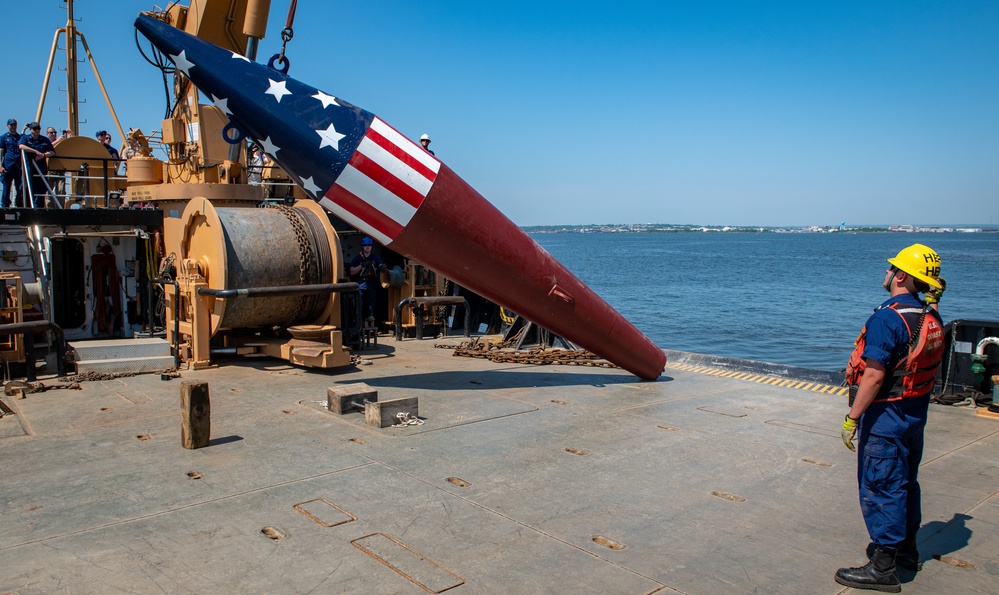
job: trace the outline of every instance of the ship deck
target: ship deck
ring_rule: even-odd
[[[622,370],[571,366],[528,366],[454,357],[430,341],[387,341],[360,355],[373,363],[342,371],[314,372],[269,359],[231,359],[218,368],[182,372],[182,380],[207,381],[210,387],[212,438],[208,447],[189,451],[180,445],[180,381],[146,375],[83,383],[83,390],[56,390],[2,399],[17,413],[0,418],[0,593],[477,593],[849,593],[832,579],[837,567],[860,564],[868,540],[857,502],[855,457],[838,438],[846,397],[806,383],[719,372],[699,365],[671,364],[657,382],[643,382]],[[977,417],[970,408],[932,405],[921,472],[924,522],[918,538],[924,565],[918,575],[901,571],[904,593],[999,593],[999,421]],[[380,429],[365,425],[363,413],[333,414],[325,409],[328,387],[363,381],[379,392],[379,400],[418,396],[422,425]]]

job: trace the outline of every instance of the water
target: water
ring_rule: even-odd
[[[918,242],[933,247],[942,257],[942,275],[949,284],[940,306],[944,322],[957,319],[999,320],[999,233],[664,233],[660,234],[566,233],[558,234],[532,234],[533,238],[662,348],[774,362],[832,371],[844,368],[856,336],[870,312],[888,296],[881,286],[887,266],[886,260],[907,245]]]

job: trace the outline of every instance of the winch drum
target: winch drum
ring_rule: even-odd
[[[339,241],[323,210],[311,201],[302,201],[294,206],[270,206],[266,208],[220,207],[205,199],[190,201],[182,216],[184,221],[183,259],[196,261],[208,287],[212,289],[234,289],[335,283],[341,269]],[[202,296],[212,315],[212,333],[230,329],[322,323],[333,309],[333,295],[313,294],[309,295],[226,299]]]

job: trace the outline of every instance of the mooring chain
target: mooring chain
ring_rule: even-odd
[[[524,352],[510,351],[491,352],[487,357],[492,361],[499,363],[517,363],[539,365],[570,365],[612,368],[617,366],[585,350],[548,350],[536,349]]]
[[[268,205],[268,208],[272,208],[276,209],[286,217],[291,225],[300,249],[300,285],[306,285],[309,281],[309,272],[311,268],[312,260],[312,252],[308,234],[297,212],[291,207],[283,205]]]
[[[434,308],[434,312],[437,322],[446,328],[448,324],[448,310],[451,306],[443,305],[439,305]],[[452,284],[450,280],[445,279],[441,290],[438,294],[438,296],[449,296],[450,294]]]
[[[434,344],[436,348],[454,349],[454,356],[467,357],[485,359],[498,363],[515,363],[537,365],[569,365],[614,368],[618,366],[586,350],[548,349],[541,348],[524,351],[511,350],[513,341],[489,343],[476,338],[471,341],[462,343],[457,346],[445,344]]]
[[[60,386],[57,388],[69,388],[71,389],[80,388],[78,383],[85,381],[100,381],[126,377],[136,376],[140,374],[147,374],[144,372],[124,372],[116,373],[91,370],[85,372],[58,378],[58,382],[71,384],[66,387]],[[171,369],[165,369],[152,373],[174,377],[179,377],[178,373]]]
[[[82,390],[82,386],[77,382],[71,382],[71,383],[56,385],[45,385],[34,392],[43,392],[49,390],[61,389],[78,390]]]
[[[5,386],[6,392],[16,389],[22,389],[25,394],[39,393],[51,390],[63,389],[76,390],[82,390],[82,386],[78,382],[66,381],[60,378],[61,382],[70,382],[66,384],[47,385],[40,382],[28,382],[16,380],[8,382]]]
[[[276,209],[286,217],[292,228],[299,246],[300,264],[300,286],[309,284],[313,256],[308,234],[300,217],[293,207],[282,205],[270,205],[266,207]],[[297,310],[293,318],[296,323],[303,315],[304,306],[307,300],[305,296],[299,296]]]

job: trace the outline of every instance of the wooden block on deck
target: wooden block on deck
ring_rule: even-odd
[[[211,432],[209,386],[207,382],[201,381],[183,381],[181,385],[182,447],[189,449],[194,449],[208,446]]]
[[[337,414],[342,414],[363,408],[365,401],[377,402],[378,398],[377,391],[373,389],[365,383],[354,383],[356,384],[341,385],[332,387],[328,387],[328,410]]]
[[[414,417],[418,417],[418,397],[410,397],[378,402],[365,402],[365,420],[367,424],[377,426],[381,428],[392,426],[399,422],[397,415],[402,412],[408,413]]]

